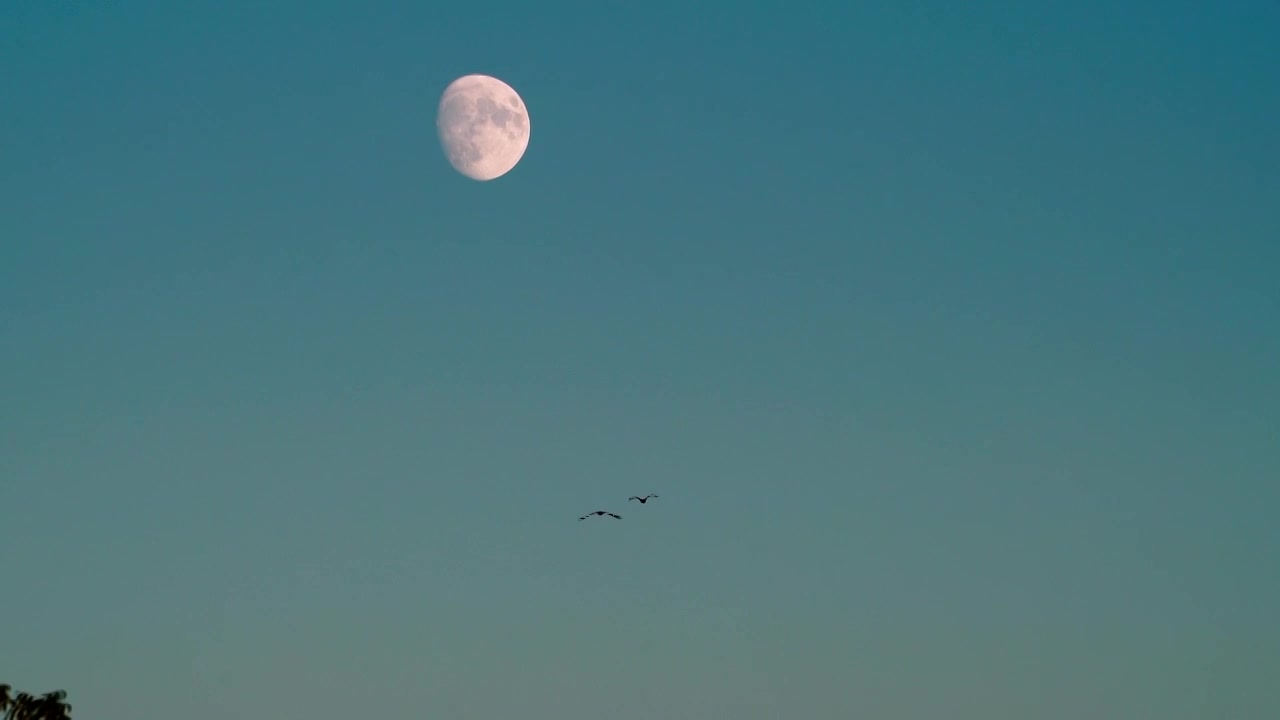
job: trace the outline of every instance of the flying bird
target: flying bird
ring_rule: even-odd
[[[602,516],[607,515],[612,517],[616,519],[621,519],[621,516],[607,511],[599,510],[587,514],[579,518],[580,520],[584,520],[590,517],[595,516]]]
[[[649,498],[658,498],[657,494],[652,494],[641,497],[642,496],[633,496],[628,499],[631,500],[638,500],[641,504],[645,504]]]

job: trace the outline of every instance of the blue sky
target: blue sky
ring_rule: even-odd
[[[1273,2],[1187,3],[634,4],[192,3],[9,2],[0,7],[0,611],[0,680],[34,692],[63,687],[80,714],[100,718],[349,717],[354,713],[446,718],[1150,718],[1261,717],[1280,704],[1280,590],[1274,510],[1280,500],[1280,139],[1280,11]],[[450,169],[435,138],[434,108],[445,85],[469,72],[497,75],[523,95],[533,131],[525,159],[502,179],[476,184]],[[577,522],[597,507],[622,513],[623,521]],[[660,493],[644,508],[625,498]]]

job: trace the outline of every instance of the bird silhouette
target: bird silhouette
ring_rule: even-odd
[[[607,515],[612,517],[616,519],[621,519],[621,516],[607,511],[599,510],[587,514],[579,518],[580,520],[584,520],[590,517],[595,516],[602,516]]]
[[[633,496],[628,499],[631,500],[638,500],[641,504],[645,504],[649,498],[658,498],[657,494],[652,494],[641,497],[642,496]]]

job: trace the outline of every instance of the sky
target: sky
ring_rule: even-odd
[[[199,0],[125,3],[17,0],[0,6],[0,681],[33,692],[64,688],[78,716],[107,720],[389,716],[495,720],[614,720],[1262,718],[1280,708],[1280,531],[1280,202],[1280,6],[1270,0],[839,3],[466,3]],[[473,182],[449,167],[435,134],[435,106],[451,80],[475,72],[501,77],[524,97],[533,133],[521,163],[494,182]],[[624,519],[576,519],[601,508]]]

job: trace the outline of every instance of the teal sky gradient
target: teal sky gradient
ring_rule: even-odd
[[[1270,2],[729,3],[37,2],[0,3],[0,682],[35,691],[66,688],[79,716],[113,720],[374,716],[615,720],[1265,718],[1280,708],[1280,530],[1280,5]],[[472,72],[499,76],[524,96],[533,132],[526,157],[508,176],[471,182],[448,167],[435,136],[435,103],[450,80]],[[576,516],[603,507],[625,520],[578,523]]]

